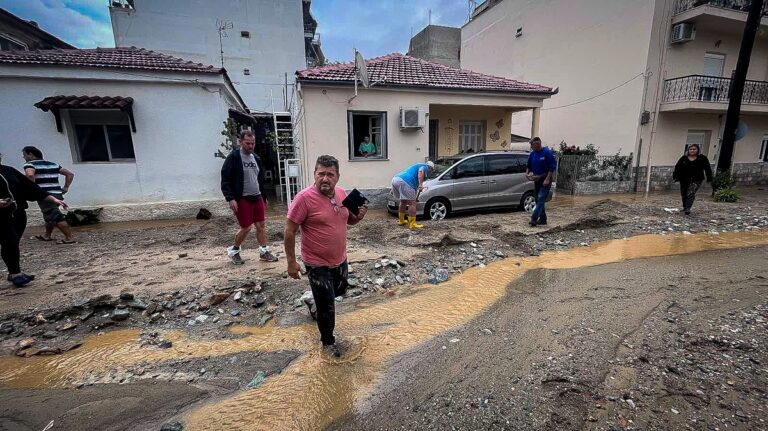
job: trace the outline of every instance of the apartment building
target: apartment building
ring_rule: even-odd
[[[728,104],[731,81],[750,4],[750,0],[587,0],[576,2],[565,0],[489,0],[477,6],[470,20],[462,29],[461,66],[482,72],[548,84],[557,83],[560,91],[545,103],[541,110],[540,136],[551,146],[556,147],[561,141],[582,147],[590,143],[599,147],[601,154],[634,153],[639,189],[646,188],[647,165],[651,167],[649,189],[667,189],[671,187],[671,168],[689,144],[698,142],[714,164],[718,157],[720,137]],[[741,110],[743,138],[736,142],[732,170],[742,183],[768,183],[768,14],[765,8],[753,50]],[[525,116],[538,114],[532,111],[512,115],[512,133],[524,134],[531,123]]]
[[[280,111],[286,110],[291,94],[284,94],[287,84],[293,84],[295,71],[324,62],[316,21],[310,13],[311,0],[230,0],[213,2],[204,0],[116,0],[110,2],[110,13],[116,47],[139,47],[205,64],[220,66],[226,69],[235,86],[251,110],[270,113],[274,109]]]

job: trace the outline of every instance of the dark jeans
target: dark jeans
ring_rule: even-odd
[[[347,289],[348,265],[346,261],[336,267],[316,266],[312,266],[305,263],[309,280],[317,311],[317,323],[321,336],[321,341],[323,345],[330,345],[335,343],[335,338],[333,334],[335,326],[335,297],[343,295]]]
[[[547,217],[545,207],[546,202],[550,191],[551,185],[544,186],[543,181],[536,181],[534,184],[534,192],[536,199],[536,207],[533,212],[531,221],[535,223],[547,223]]]
[[[19,210],[10,215],[0,215],[0,254],[7,267],[9,274],[16,274],[21,272],[20,265],[20,257],[19,244],[26,227],[27,219],[25,210]]]
[[[696,194],[698,190],[702,183],[693,181],[691,182],[684,182],[680,181],[680,187],[681,195],[683,206],[684,211],[690,211],[691,208],[695,200]]]

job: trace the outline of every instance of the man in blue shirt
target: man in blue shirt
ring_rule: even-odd
[[[392,187],[394,198],[399,201],[399,225],[406,225],[411,229],[423,228],[423,225],[416,223],[416,210],[418,195],[422,189],[423,183],[434,168],[434,163],[430,161],[423,163],[417,163],[409,167],[392,178]],[[408,213],[408,221],[405,220],[406,209]]]
[[[545,204],[549,194],[551,186],[551,182],[556,170],[557,164],[556,158],[550,149],[546,147],[542,147],[542,142],[539,137],[535,137],[530,140],[531,150],[528,158],[526,175],[529,180],[534,182],[534,186],[536,201],[536,206],[533,212],[530,226],[547,225],[547,216],[545,210]]]

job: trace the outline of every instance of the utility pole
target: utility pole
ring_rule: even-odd
[[[745,83],[755,38],[760,25],[764,0],[752,0],[743,36],[738,59],[732,80],[728,107],[721,146],[718,159],[717,168],[718,173],[730,170],[735,140],[735,136],[738,125]]]

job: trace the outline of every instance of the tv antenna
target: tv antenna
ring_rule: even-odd
[[[222,20],[217,19],[216,24],[219,35],[220,45],[220,49],[221,67],[224,68],[224,60],[223,39],[224,37],[228,37],[226,30],[234,28],[232,21]]]

